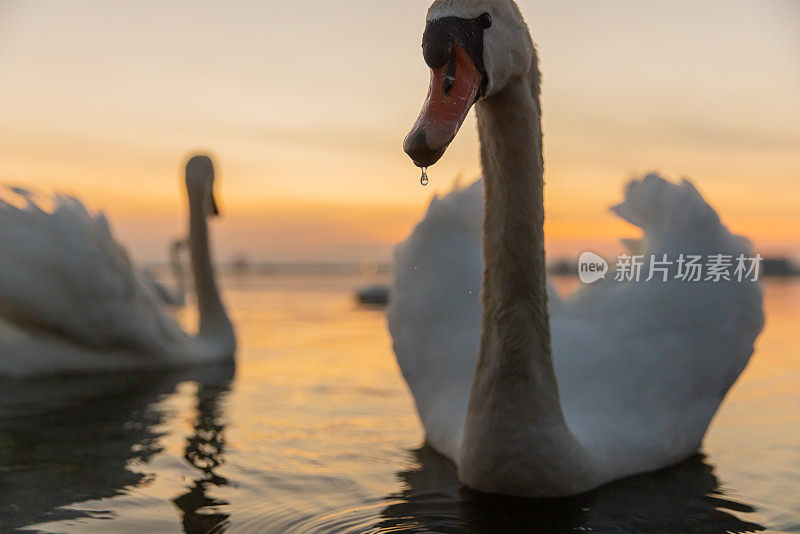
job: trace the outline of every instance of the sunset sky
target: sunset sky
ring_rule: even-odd
[[[108,214],[118,237],[142,262],[163,260],[167,242],[182,232],[185,206],[179,171],[188,151],[206,149],[216,156],[223,219],[215,224],[215,241],[221,261],[242,254],[259,261],[342,261],[389,258],[392,245],[406,236],[435,192],[446,192],[456,180],[471,181],[479,171],[473,113],[443,160],[430,170],[431,185],[421,188],[418,173],[400,147],[425,97],[428,73],[419,50],[428,0],[254,1],[212,1],[0,0],[0,181],[74,193]],[[573,254],[588,248],[613,253],[617,237],[636,233],[605,210],[620,198],[622,184],[631,175],[658,168],[671,178],[690,177],[735,231],[750,236],[762,252],[800,256],[800,3],[793,0],[728,0],[649,2],[631,0],[535,1],[519,1],[542,55],[549,248],[553,254]]]

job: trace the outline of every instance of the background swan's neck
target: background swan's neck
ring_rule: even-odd
[[[209,248],[209,242],[206,209],[207,201],[203,194],[194,194],[190,192],[189,197],[190,216],[189,227],[189,239],[190,255],[196,293],[200,321],[198,333],[198,338],[204,341],[213,341],[232,353],[235,347],[235,338],[232,325],[227,315],[219,294]]]
[[[176,287],[174,297],[175,303],[183,303],[185,296],[185,291],[186,283],[184,269],[181,260],[181,249],[187,244],[185,240],[181,239],[173,242],[170,249],[170,264],[176,283]]]
[[[463,482],[474,488],[486,491],[535,497],[576,493],[592,486],[593,474],[585,453],[566,425],[561,408],[551,355],[547,302],[543,226],[543,168],[538,66],[534,56],[529,78],[512,80],[505,88],[478,104],[477,110],[485,193],[483,241],[484,271],[482,285],[483,314],[479,356],[473,381],[459,459],[459,473]]]

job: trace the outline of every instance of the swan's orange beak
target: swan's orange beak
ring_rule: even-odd
[[[479,94],[482,86],[483,76],[472,60],[460,45],[455,44],[453,48],[450,60],[445,66],[437,69],[431,69],[431,79],[428,94],[419,117],[404,141],[404,150],[418,167],[431,166],[440,159],[454,138]]]

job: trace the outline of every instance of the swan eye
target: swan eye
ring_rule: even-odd
[[[487,12],[477,17],[476,21],[478,26],[482,29],[489,29],[492,25],[492,20],[491,15]]]

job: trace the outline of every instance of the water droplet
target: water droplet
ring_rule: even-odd
[[[428,182],[429,182],[426,170],[427,170],[427,167],[422,167],[421,169],[421,173],[420,182],[422,186],[427,186]]]

